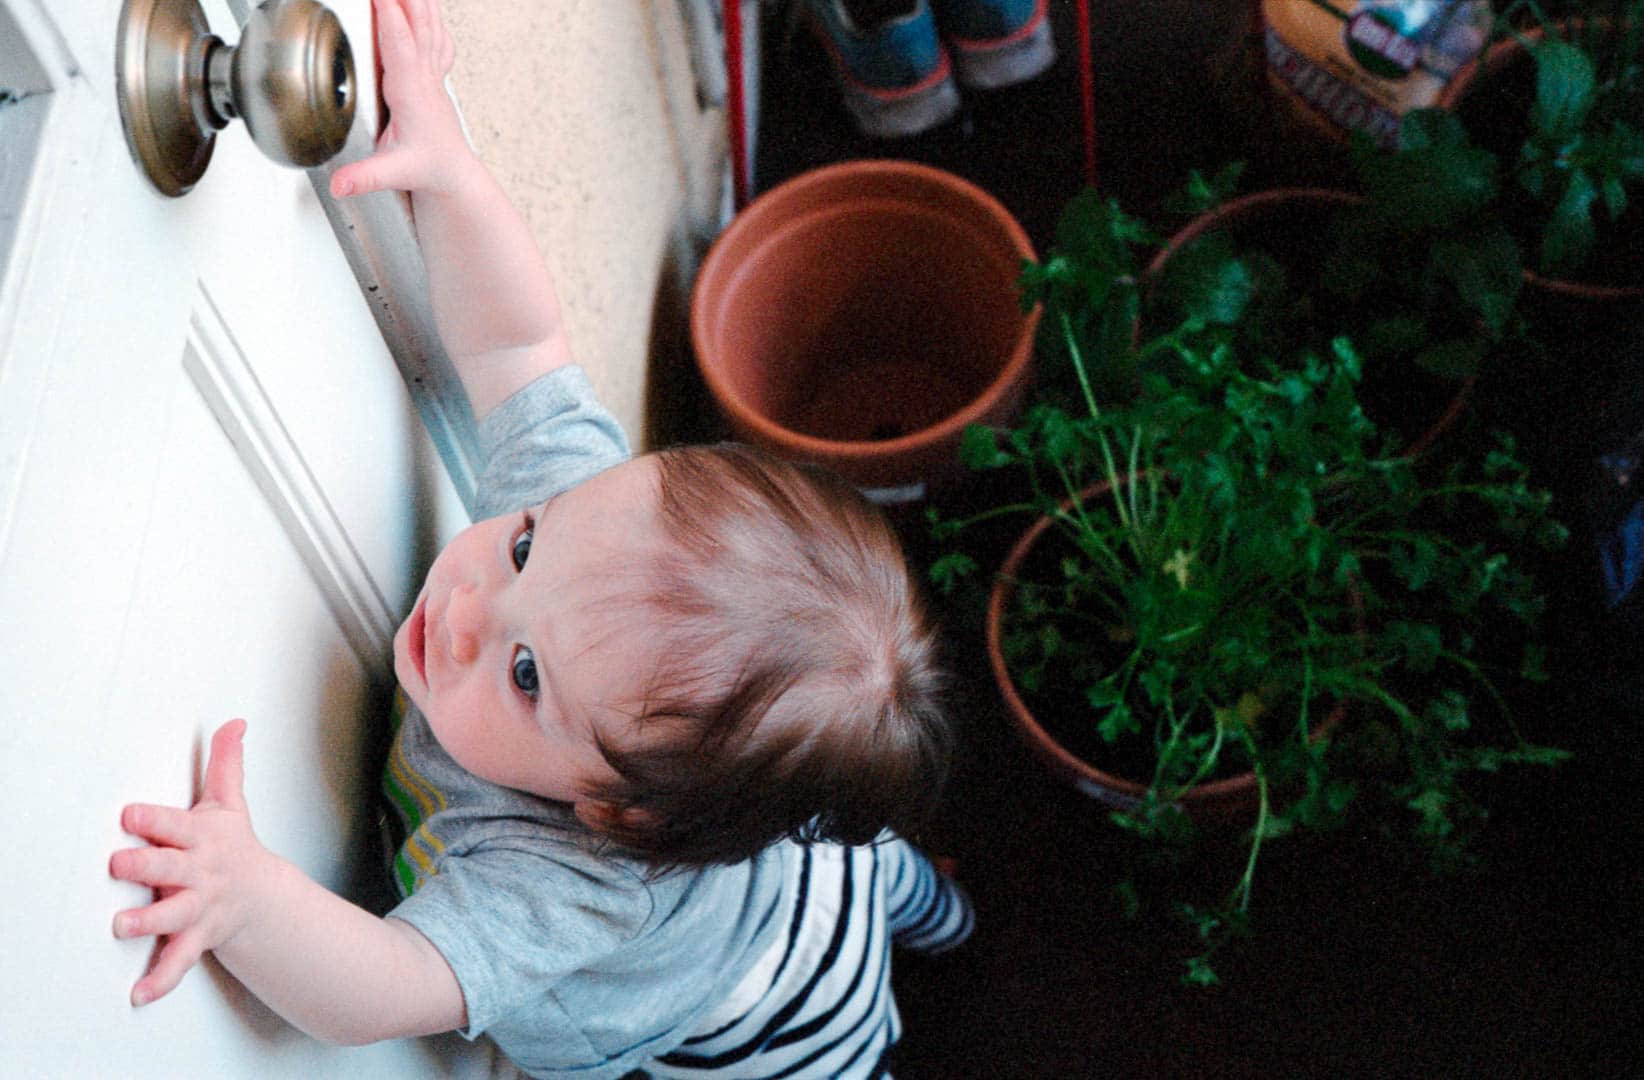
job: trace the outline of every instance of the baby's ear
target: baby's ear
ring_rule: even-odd
[[[592,830],[603,835],[616,835],[625,832],[644,831],[656,825],[655,815],[643,808],[631,807],[621,807],[609,801],[593,799],[581,799],[572,804],[577,817]]]

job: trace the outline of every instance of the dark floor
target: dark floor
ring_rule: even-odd
[[[1577,750],[1575,762],[1555,773],[1519,774],[1502,780],[1476,872],[1436,879],[1400,846],[1355,833],[1270,845],[1258,880],[1256,933],[1218,963],[1224,985],[1206,992],[1177,983],[1188,940],[1168,917],[1119,918],[1112,893],[1128,851],[1096,805],[1039,770],[1008,727],[986,676],[975,622],[956,604],[941,608],[954,667],[962,674],[960,771],[931,840],[955,858],[979,906],[978,932],[962,951],[938,960],[898,957],[895,982],[907,1034],[895,1060],[898,1077],[1268,1076],[1593,1077],[1636,1075],[1644,886],[1638,751],[1611,733],[1638,730],[1644,680],[1632,634],[1643,623],[1602,612],[1589,539],[1578,526],[1577,541],[1554,571],[1561,605],[1554,620],[1561,643],[1553,685],[1521,714],[1533,734]],[[1240,81],[1213,82],[1214,41],[1236,31],[1246,0],[1151,0],[1094,4],[1101,189],[1145,213],[1193,167],[1208,169],[1237,156],[1253,161],[1246,188],[1319,178],[1335,166],[1329,156],[1271,142]],[[854,136],[832,92],[822,53],[802,34],[787,42],[768,20],[758,191],[806,169],[850,157],[903,157],[949,168],[995,193],[1043,250],[1060,207],[1082,185],[1081,129],[1072,0],[1052,0],[1061,59],[1039,82],[987,95],[970,95],[960,120],[913,140],[871,143]],[[1546,408],[1531,389],[1539,432],[1529,434],[1567,509],[1578,505],[1584,468],[1618,423],[1644,428],[1644,407],[1598,425]],[[1210,852],[1207,874],[1225,869],[1227,853]],[[912,523],[908,540],[917,555],[928,549]],[[1487,392],[1474,413],[1491,413]]]

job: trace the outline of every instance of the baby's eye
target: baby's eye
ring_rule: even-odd
[[[534,521],[528,513],[524,518],[524,527],[516,535],[512,543],[511,554],[513,564],[517,572],[522,570],[528,560],[534,531]]]
[[[535,700],[539,691],[539,674],[531,650],[524,646],[516,646],[513,656],[511,673],[514,685],[530,699]]]

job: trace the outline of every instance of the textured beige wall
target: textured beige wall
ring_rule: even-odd
[[[459,48],[452,82],[475,146],[524,212],[557,279],[573,349],[636,444],[648,442],[648,387],[658,379],[652,363],[677,363],[685,308],[679,291],[719,207],[725,142],[722,110],[699,108],[686,29],[676,0],[444,0],[442,7]]]

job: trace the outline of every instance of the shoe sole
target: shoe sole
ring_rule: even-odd
[[[827,54],[847,112],[858,131],[867,136],[877,138],[901,138],[919,134],[950,120],[959,110],[960,100],[949,55],[945,49],[939,50],[940,64],[919,82],[907,87],[876,87],[860,81],[851,75],[845,58],[820,18],[807,10],[809,24],[814,37]]]
[[[960,98],[948,65],[944,66],[922,82],[906,89],[886,90],[864,86],[842,75],[840,79],[845,106],[858,130],[873,138],[900,138],[919,134],[950,120],[959,110]]]
[[[1034,78],[1049,68],[1056,58],[1053,35],[1047,12],[1047,0],[1039,0],[1035,15],[1017,31],[1003,38],[991,40],[971,40],[949,37],[944,40],[951,52],[956,79],[961,85],[976,89],[993,89],[1016,84]]]

